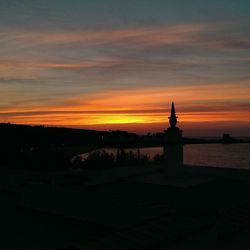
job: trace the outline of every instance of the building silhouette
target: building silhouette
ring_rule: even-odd
[[[181,130],[176,126],[178,117],[176,116],[174,102],[172,102],[171,113],[169,117],[169,123],[170,125],[168,129],[164,131],[164,162],[165,170],[169,173],[178,173],[183,165],[183,149],[182,134],[182,130]]]

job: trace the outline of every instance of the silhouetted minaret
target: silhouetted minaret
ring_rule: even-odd
[[[177,123],[177,118],[178,118],[175,113],[175,109],[174,102],[172,102],[171,113],[170,117],[169,118],[169,122],[171,127],[175,127]]]
[[[169,117],[169,122],[170,126],[165,132],[164,152],[165,166],[166,171],[170,174],[173,173],[178,173],[183,165],[183,150],[182,135],[182,131],[177,127],[176,126],[178,117],[176,116],[174,102],[172,102],[171,113]]]

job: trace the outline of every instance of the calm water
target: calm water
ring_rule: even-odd
[[[218,167],[239,168],[243,168],[250,169],[250,146],[249,142],[244,144],[202,144],[184,145],[184,163],[191,165],[198,165]],[[154,147],[150,148],[140,148],[140,154],[147,154],[151,159],[157,154],[162,154],[164,150],[160,147]],[[100,150],[104,150],[110,153],[116,153],[118,149],[112,148],[104,148]],[[126,151],[132,151],[136,153],[138,149],[126,149]],[[85,158],[88,154],[83,154],[82,157]]]

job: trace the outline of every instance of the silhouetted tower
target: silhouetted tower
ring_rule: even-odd
[[[171,113],[170,117],[167,118],[169,118],[169,122],[171,127],[175,127],[177,123],[177,118],[178,118],[175,113],[175,109],[174,102],[172,102]]]
[[[178,117],[176,116],[174,102],[172,102],[171,113],[169,117],[169,122],[170,126],[165,132],[164,152],[164,156],[165,164],[167,172],[169,172],[176,173],[183,165],[183,149],[182,134],[182,130],[181,130],[177,127],[176,126]]]

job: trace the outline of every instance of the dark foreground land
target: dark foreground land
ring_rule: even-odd
[[[106,169],[96,171],[90,170],[41,173],[21,170],[10,170],[2,169],[0,177],[1,184],[0,193],[2,202],[1,209],[1,235],[0,248],[6,250],[15,250],[24,249],[28,250],[53,249],[59,250],[82,249],[221,249],[249,249],[250,239],[250,173],[245,170],[233,170],[185,166],[182,171],[173,175],[165,172],[164,166],[137,166]]]
[[[122,147],[157,146],[163,145],[163,134],[140,136],[122,131],[115,131],[103,132],[84,130],[23,126],[8,124],[0,124],[0,134],[1,138],[0,147],[0,195],[1,199],[0,214],[0,250],[29,250],[124,249],[180,249],[249,249],[250,241],[250,172],[246,170],[236,170],[186,166],[175,174],[166,172],[166,168],[158,162],[143,164],[144,160],[132,155],[123,167],[118,164],[114,167],[106,166],[102,160],[97,162],[97,167],[86,169],[72,167],[72,157],[95,148],[106,146]],[[215,141],[191,139],[185,139],[183,143],[210,143]],[[129,163],[134,161],[135,165],[130,167]]]

